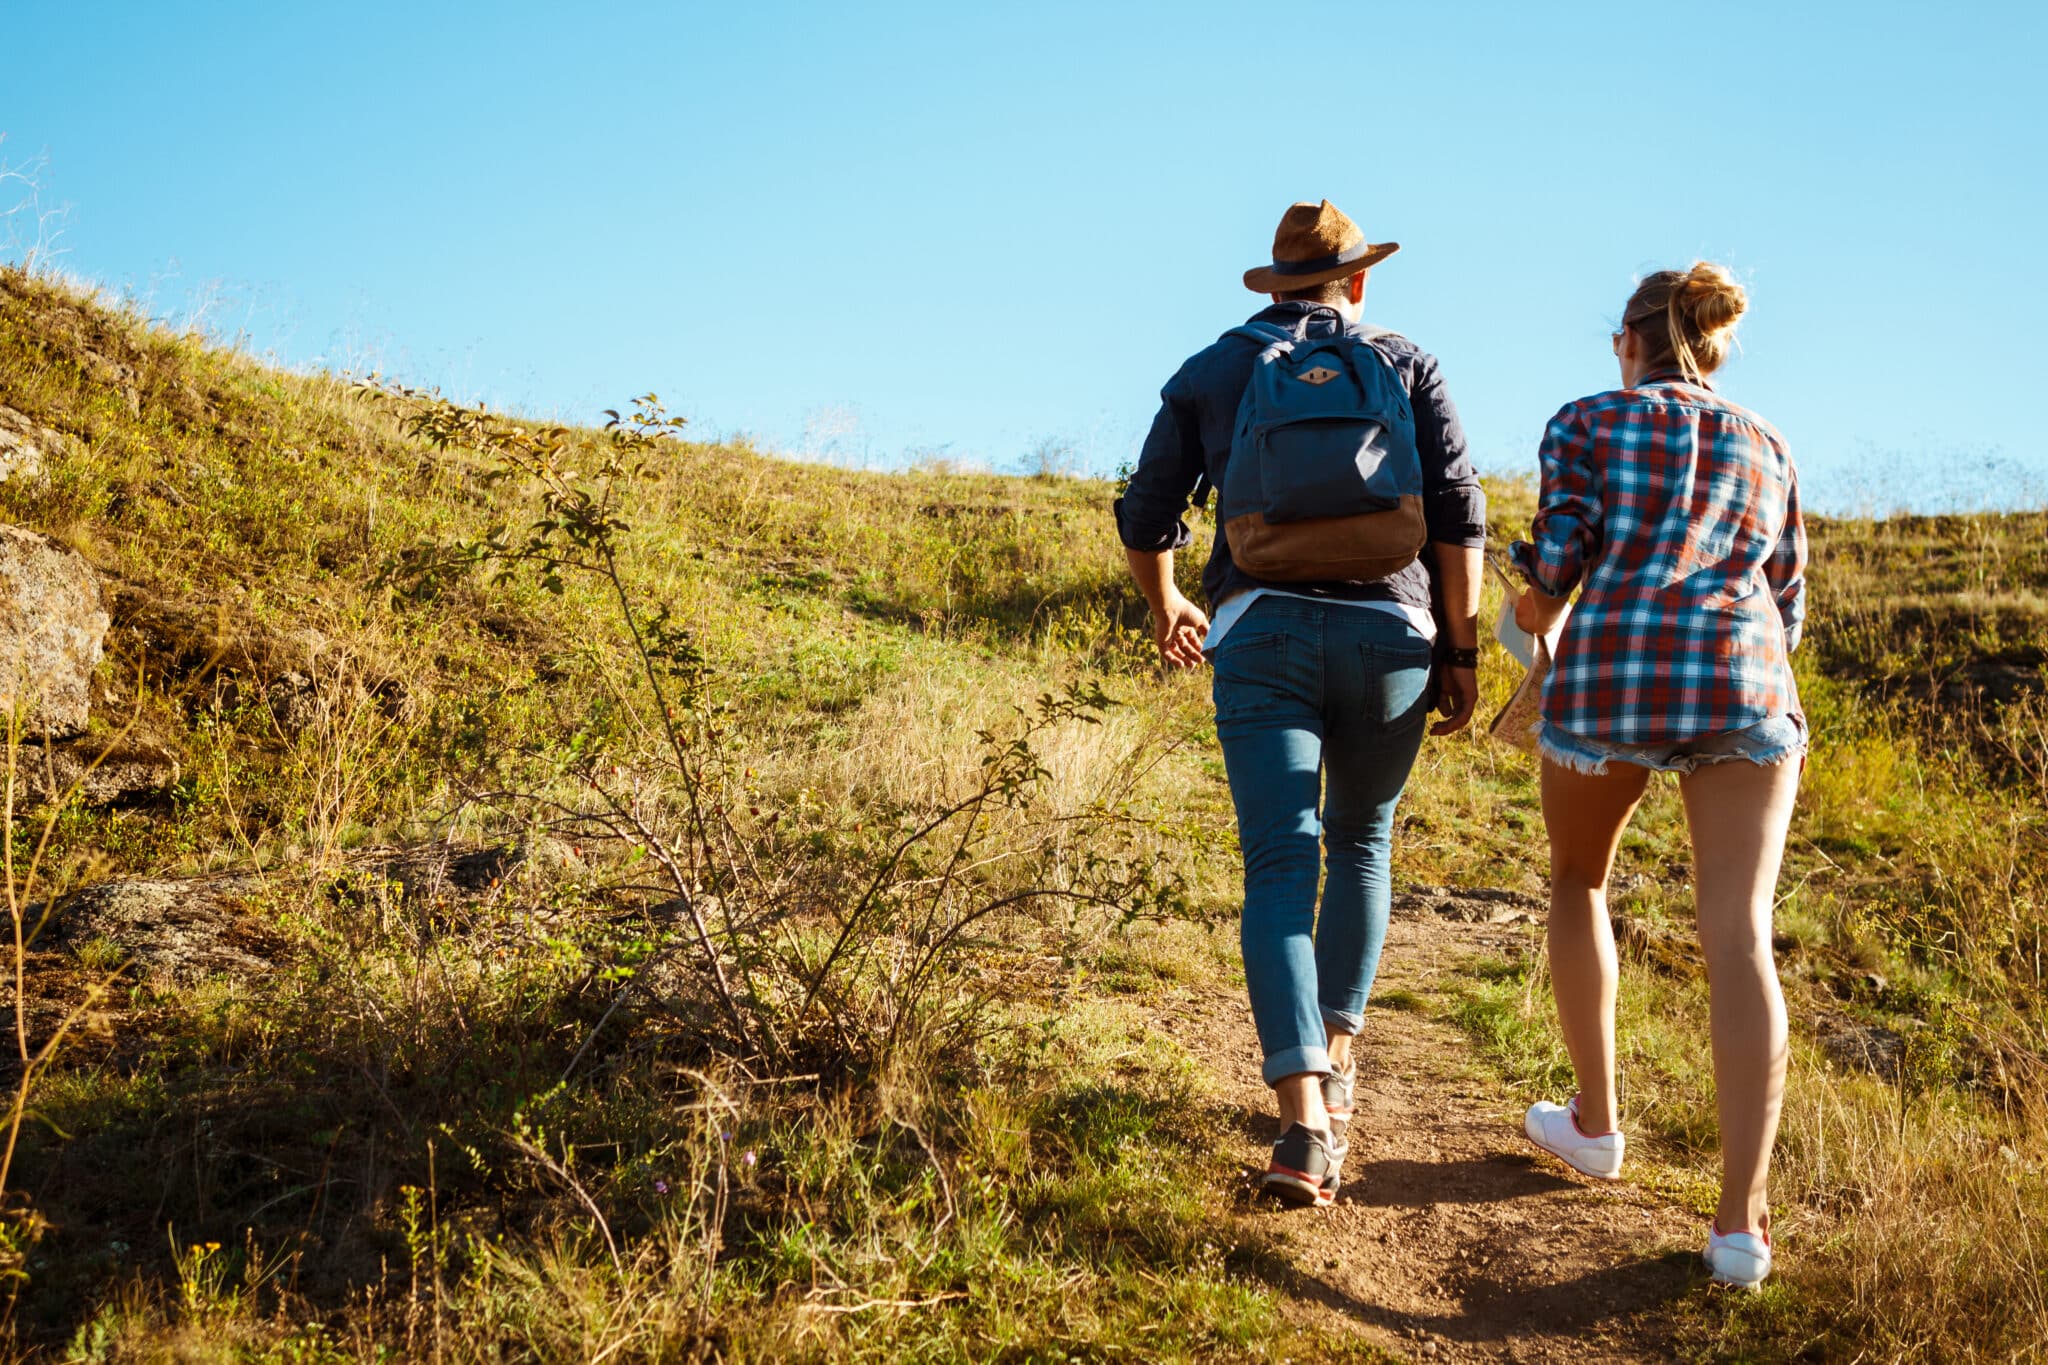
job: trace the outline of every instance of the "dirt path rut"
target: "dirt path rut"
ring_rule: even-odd
[[[1362,1039],[1359,1110],[1340,1200],[1327,1210],[1278,1211],[1251,1193],[1277,1130],[1269,1093],[1258,1082],[1259,1049],[1244,996],[1219,990],[1184,1000],[1176,1031],[1218,1073],[1220,1117],[1236,1134],[1244,1166],[1235,1217],[1281,1239],[1288,1269],[1278,1278],[1298,1309],[1335,1333],[1360,1334],[1397,1357],[1453,1361],[1634,1361],[1672,1358],[1676,1299],[1700,1289],[1701,1220],[1643,1185],[1644,1164],[1615,1184],[1587,1180],[1527,1143],[1518,1117],[1532,1097],[1515,1094],[1480,1066],[1467,1039],[1452,1025],[1427,1013],[1373,1009]],[[1530,924],[1460,923],[1407,899],[1391,927],[1377,989],[1444,1000],[1455,965],[1480,953],[1539,952],[1540,934]]]

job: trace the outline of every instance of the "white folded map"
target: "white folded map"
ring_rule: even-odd
[[[1500,562],[1489,555],[1488,562],[1506,590],[1494,633],[1506,651],[1527,669],[1519,685],[1489,726],[1489,734],[1513,747],[1532,754],[1537,752],[1537,733],[1543,689],[1565,621],[1569,618],[1569,606],[1549,631],[1539,637],[1521,629],[1514,620],[1514,605],[1524,585],[1504,569]]]

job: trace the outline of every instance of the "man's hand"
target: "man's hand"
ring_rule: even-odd
[[[1126,548],[1131,573],[1147,602],[1153,625],[1155,640],[1166,667],[1192,670],[1202,663],[1202,644],[1210,627],[1208,617],[1179,591],[1173,579],[1173,551],[1143,551]]]
[[[1431,726],[1430,733],[1436,737],[1456,733],[1470,724],[1479,698],[1476,670],[1471,668],[1447,667],[1443,670],[1436,710],[1445,717]]]
[[[1553,597],[1531,586],[1525,588],[1515,605],[1514,618],[1517,626],[1529,634],[1538,636],[1548,634],[1556,625],[1565,612],[1569,599],[1565,597]]]
[[[1187,669],[1198,667],[1202,662],[1202,645],[1209,628],[1209,619],[1203,611],[1178,592],[1169,592],[1160,608],[1152,612],[1155,639],[1163,661],[1169,667]]]

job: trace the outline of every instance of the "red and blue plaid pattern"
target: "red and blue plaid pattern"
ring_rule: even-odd
[[[1798,643],[1804,613],[1807,549],[1793,468],[1783,438],[1761,418],[1673,372],[1648,376],[1637,386],[1568,403],[1550,422],[1540,450],[1541,490],[1530,541],[1516,541],[1510,554],[1531,583],[1555,597],[1583,588],[1564,630],[1544,696],[1544,721],[1573,733],[1618,743],[1666,743],[1736,729],[1801,710],[1788,656]]]

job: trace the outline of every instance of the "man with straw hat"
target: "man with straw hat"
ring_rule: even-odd
[[[1243,954],[1252,1007],[1280,1114],[1280,1135],[1261,1185],[1283,1201],[1308,1206],[1334,1200],[1351,1126],[1356,1071],[1353,1052],[1386,932],[1394,810],[1424,735],[1462,730],[1474,711],[1485,501],[1437,361],[1400,335],[1362,323],[1368,272],[1399,248],[1372,240],[1328,200],[1291,205],[1275,233],[1271,262],[1245,272],[1244,285],[1273,303],[1187,360],[1165,385],[1159,410],[1115,515],[1132,572],[1147,600],[1160,653],[1170,668],[1212,664],[1217,728],[1236,811],[1244,863]],[[1364,432],[1359,468],[1391,450],[1420,465],[1414,542],[1403,556],[1296,560],[1283,569],[1254,556],[1230,504],[1233,489],[1276,477],[1259,433],[1273,428],[1253,406],[1315,394],[1326,404],[1363,403],[1377,385],[1398,396],[1346,427]],[[1218,530],[1201,578],[1208,614],[1177,589],[1172,556],[1193,541],[1185,519],[1191,498],[1220,488]],[[1279,531],[1321,528],[1326,545],[1343,542],[1354,522],[1314,514]],[[1240,454],[1239,480],[1227,482],[1234,442]],[[1348,565],[1318,580],[1319,563]]]

